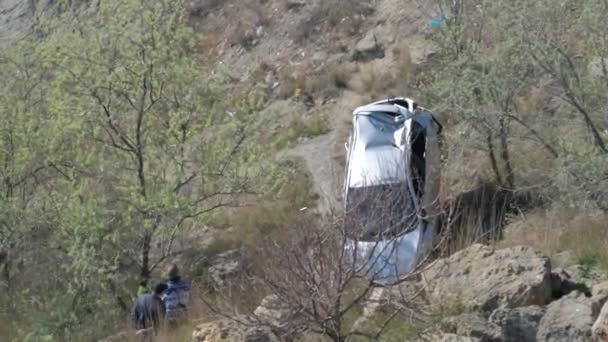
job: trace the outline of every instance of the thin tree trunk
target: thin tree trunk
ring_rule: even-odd
[[[506,117],[503,115],[499,118],[500,132],[501,154],[501,158],[504,164],[505,169],[506,173],[506,185],[511,188],[514,188],[515,180],[508,147],[508,129],[506,121]]]
[[[489,128],[487,134],[486,141],[488,149],[488,156],[490,160],[492,169],[494,172],[496,179],[497,183],[502,185],[503,183],[502,177],[499,170],[495,154],[495,151],[493,141],[493,136],[492,132]]]
[[[152,236],[150,233],[146,232],[143,239],[142,246],[142,259],[141,272],[140,277],[141,275],[142,280],[147,282],[149,280],[151,271],[150,270],[150,261],[149,259],[151,247]]]

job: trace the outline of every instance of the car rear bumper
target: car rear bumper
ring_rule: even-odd
[[[386,285],[397,282],[403,279],[413,270],[424,255],[429,251],[432,246],[433,240],[433,227],[427,223],[419,225],[419,227],[407,233],[389,240],[371,241],[363,241],[347,240],[346,248],[356,259],[354,263],[359,271],[360,270],[376,283]]]

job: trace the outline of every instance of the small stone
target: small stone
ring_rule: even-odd
[[[262,26],[258,26],[256,30],[256,32],[255,32],[257,37],[261,37],[263,35],[264,31],[264,27]]]

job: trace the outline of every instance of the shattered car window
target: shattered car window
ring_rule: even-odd
[[[372,241],[381,238],[390,238],[406,232],[416,227],[417,223],[416,209],[414,203],[414,198],[411,196],[406,183],[396,183],[348,189],[347,208],[348,216],[351,220],[351,226],[353,234],[363,241]]]

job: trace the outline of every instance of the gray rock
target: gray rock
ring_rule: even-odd
[[[369,31],[355,46],[355,50],[361,52],[366,52],[371,51],[376,49],[378,45],[376,37],[373,31]]]
[[[503,342],[501,328],[493,323],[486,321],[481,315],[473,313],[464,314],[446,319],[444,323],[452,326],[457,335],[464,336],[477,339],[481,342]]]
[[[285,322],[292,316],[288,306],[281,302],[279,297],[275,295],[271,295],[264,298],[259,306],[254,310],[254,314],[263,321],[264,321],[274,326],[281,326]]]
[[[597,57],[593,57],[589,63],[588,67],[588,71],[591,77],[595,78],[599,78],[604,77],[604,65],[608,70],[608,58],[603,58],[599,56],[595,56]]]
[[[550,302],[552,295],[552,285],[549,259],[530,247],[518,247],[496,250],[487,246],[475,244],[446,258],[435,261],[423,275],[428,282],[430,304],[441,305],[448,303],[458,303],[468,308],[477,308],[489,313],[500,307],[513,307],[533,305],[544,305]]]
[[[592,334],[593,338],[597,341],[608,341],[608,303],[605,303],[602,308],[597,318],[592,326]]]
[[[384,58],[385,54],[384,49],[377,40],[376,36],[373,31],[369,31],[356,45],[351,58],[354,61],[366,62],[371,60],[380,58]]]
[[[240,250],[237,249],[224,252],[219,254],[211,261],[211,266],[207,269],[211,277],[216,284],[221,287],[225,285],[225,282],[229,277],[238,273],[242,266],[242,262],[241,261],[242,255]]]
[[[221,341],[230,342],[278,342],[278,338],[271,332],[266,329],[262,328],[241,325],[233,320],[225,319],[199,324],[195,328],[192,334],[192,342],[217,342]]]
[[[287,10],[292,10],[296,11],[300,9],[302,7],[306,6],[306,2],[303,0],[288,0],[286,6],[287,4]]]
[[[544,308],[535,305],[533,306],[521,307],[513,309],[503,308],[499,308],[492,313],[489,318],[489,322],[495,324],[501,328],[502,332],[502,338],[507,342],[535,342],[539,323],[545,312]]]
[[[463,336],[461,336],[454,334],[445,334],[443,335],[433,339],[434,340],[442,342],[478,342],[479,340],[480,339]]]
[[[608,281],[606,281],[598,284],[592,287],[591,292],[592,299],[594,302],[598,302],[601,306],[602,305],[608,300]]]
[[[591,330],[595,315],[592,309],[592,301],[583,294],[577,291],[575,291],[564,297],[549,304],[546,309],[546,313],[540,321],[536,337],[538,341],[570,341],[574,342],[579,341],[591,341]]]

